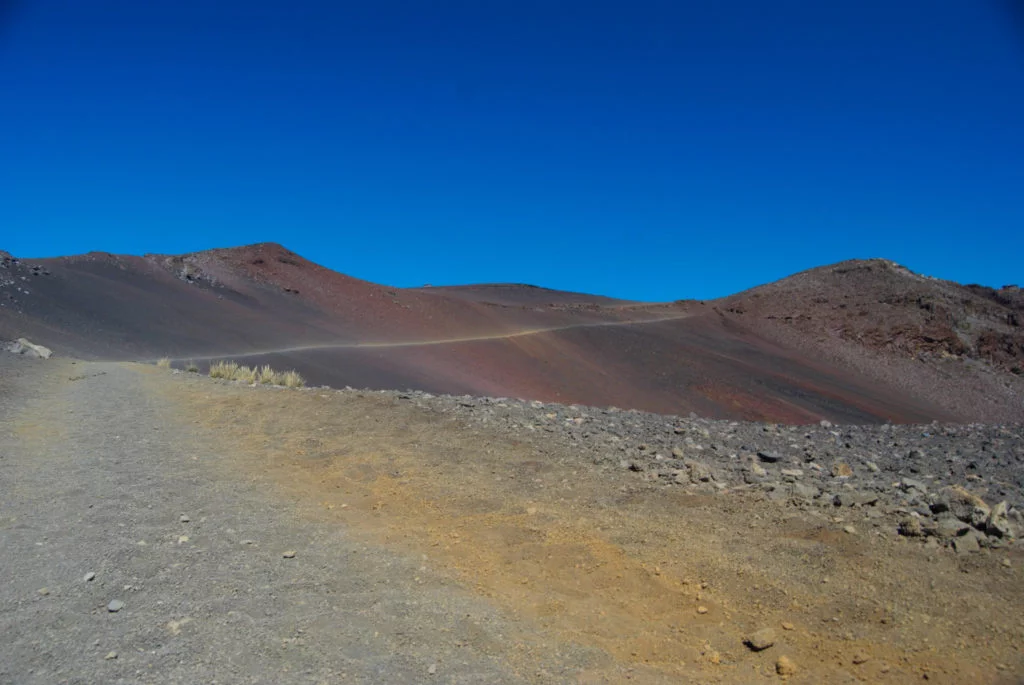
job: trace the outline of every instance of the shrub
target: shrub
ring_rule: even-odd
[[[171,360],[166,357],[161,357],[156,363],[159,368],[163,368],[167,369],[171,368]]]
[[[199,373],[199,366],[194,360],[190,360],[185,363],[185,370],[190,373]]]

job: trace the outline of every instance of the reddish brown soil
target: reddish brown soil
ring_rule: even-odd
[[[176,256],[117,256],[103,253],[5,264],[9,283],[0,287],[0,339],[27,337],[67,355],[99,359],[153,360],[158,357],[204,362],[222,357],[299,369],[311,383],[517,397],[717,417],[799,423],[825,418],[839,422],[1006,421],[1024,419],[1024,383],[1016,374],[1024,357],[1019,321],[1024,317],[1019,290],[994,291],[925,279],[879,259],[825,267],[716,302],[635,303],[518,285],[401,289],[373,284],[330,271],[272,243]]]

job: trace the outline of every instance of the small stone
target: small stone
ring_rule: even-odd
[[[855,527],[852,525],[847,525],[842,529],[847,533],[853,535],[857,532]]]
[[[86,573],[83,579],[85,582],[89,582],[94,580],[96,577],[96,573],[94,572],[89,572],[87,573]]]
[[[123,601],[116,599],[110,602],[107,606],[108,612],[114,613],[118,612],[123,609],[125,605]]]
[[[296,555],[296,551],[292,550],[288,550],[290,551],[285,551],[282,556],[286,559],[290,559],[295,557]]]
[[[803,471],[800,469],[782,469],[780,472],[784,479],[800,479],[803,475]]]
[[[981,534],[974,530],[970,530],[965,534],[952,540],[953,547],[957,554],[966,554],[978,552],[980,547],[978,538]]]
[[[773,629],[769,628],[762,628],[746,638],[744,642],[752,651],[762,651],[773,646],[775,642],[775,633]]]
[[[923,535],[923,531],[919,519],[912,517],[907,517],[900,521],[898,525],[898,531],[900,535],[908,537],[919,537]]]
[[[784,629],[782,630],[791,631],[795,629],[795,625],[790,622],[785,622],[785,621],[781,623],[781,627]]]
[[[832,476],[836,478],[847,478],[853,476],[853,470],[846,462],[838,462],[832,465],[831,472]]]
[[[178,544],[183,544],[189,542],[190,538],[186,535],[180,535],[177,540]]]
[[[792,675],[796,672],[797,668],[794,662],[786,656],[781,656],[777,659],[775,667],[777,674],[781,676],[788,676]]]
[[[1001,562],[1002,565],[1008,568],[1011,568],[1012,566],[1011,560],[1007,558],[1003,558]]]
[[[871,472],[876,473],[880,473],[880,467],[875,463],[871,461],[866,461],[865,465]]]
[[[106,660],[113,660],[118,658],[118,653],[115,651],[111,651],[106,654],[105,659]]]
[[[833,424],[829,421],[825,419],[821,420],[819,424],[822,428],[829,429],[833,427]]]
[[[699,614],[703,615],[708,613],[708,608],[704,606],[698,606],[696,610],[698,614]]]
[[[428,667],[427,671],[429,675],[435,675],[437,671],[437,666],[436,664],[432,664]]]
[[[900,487],[905,491],[916,490],[922,492],[927,492],[927,485],[921,480],[905,477],[901,479]]]
[[[870,660],[870,657],[862,653],[855,653],[851,660],[854,665],[860,665]]]
[[[1006,501],[1002,501],[992,508],[988,516],[985,521],[985,530],[990,534],[1001,538],[1014,537],[1015,530],[1010,522],[1008,515],[1008,506]]]
[[[37,590],[38,595],[45,596],[49,595],[50,591],[47,587],[44,587]]]
[[[772,451],[760,451],[756,454],[761,460],[767,463],[775,463],[781,460],[782,456],[777,453]]]
[[[190,522],[190,518],[187,514],[182,514],[179,519],[179,521],[183,523],[187,523]]]

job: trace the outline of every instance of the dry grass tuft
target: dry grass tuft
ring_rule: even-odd
[[[299,373],[293,370],[290,370],[282,374],[283,385],[289,388],[299,388],[305,386],[305,380]]]
[[[211,378],[220,378],[230,380],[241,381],[251,384],[281,385],[290,388],[299,388],[305,386],[305,381],[299,373],[293,370],[281,373],[273,370],[268,364],[261,367],[248,367],[233,361],[220,361],[210,365],[209,374]]]
[[[188,360],[185,365],[185,370],[190,373],[199,373],[199,367],[197,363],[192,360]]]
[[[276,372],[268,365],[264,365],[259,371],[258,378],[258,382],[262,384],[273,385],[283,385],[283,380],[279,377],[282,375]]]
[[[171,360],[166,357],[162,357],[155,363],[159,368],[163,368],[167,369],[171,368]]]
[[[231,361],[221,361],[210,364],[209,375],[212,378],[232,379],[239,366],[237,362]]]

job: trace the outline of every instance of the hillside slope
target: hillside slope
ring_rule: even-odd
[[[313,383],[340,387],[405,388],[452,394],[483,394],[714,417],[798,423],[827,419],[844,423],[1022,420],[1022,382],[1017,378],[1020,304],[1011,290],[989,292],[923,279],[883,262],[853,263],[812,271],[717,302],[638,303],[517,285],[401,289],[366,282],[326,269],[274,243],[177,255],[120,256],[102,253],[27,261],[0,257],[0,340],[26,336],[66,356],[110,360],[191,359],[201,363],[226,358],[298,369]]]

